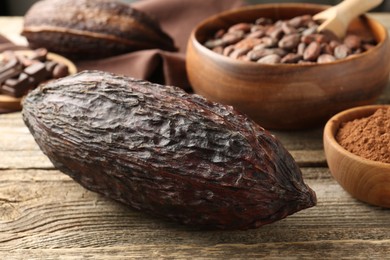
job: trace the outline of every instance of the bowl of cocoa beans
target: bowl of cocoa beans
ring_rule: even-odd
[[[296,3],[284,4],[264,4],[248,6],[218,14],[203,21],[194,28],[188,42],[186,65],[188,77],[195,93],[213,101],[231,105],[254,120],[265,128],[284,130],[303,129],[323,124],[333,115],[347,108],[374,103],[387,85],[390,69],[390,48],[387,30],[378,22],[366,15],[354,19],[349,26],[345,38],[340,39],[331,33],[317,31],[319,24],[312,16],[330,7],[324,5]]]
[[[351,108],[334,115],[325,125],[323,140],[325,153],[328,165],[331,173],[337,182],[351,195],[357,199],[370,204],[381,207],[390,208],[390,105],[370,105]]]

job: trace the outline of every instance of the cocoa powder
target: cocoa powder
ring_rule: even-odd
[[[390,163],[390,108],[379,108],[375,113],[368,117],[358,119],[348,122],[342,124],[336,136],[336,139],[339,144],[347,150],[357,155],[367,159],[386,163]]]

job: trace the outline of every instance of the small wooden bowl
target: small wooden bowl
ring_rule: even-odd
[[[17,98],[10,96],[0,94],[0,109],[12,111],[17,111],[22,109],[22,105],[21,104],[23,97]],[[47,60],[50,60],[58,62],[63,64],[67,66],[69,71],[69,74],[74,74],[78,71],[74,63],[64,57],[57,54],[51,53],[49,52],[47,55]],[[17,53],[28,56],[33,54],[33,51],[27,50],[22,50],[18,51],[14,52]],[[2,55],[0,53],[0,59],[2,59]]]
[[[248,22],[253,23],[258,17],[266,17],[274,19],[289,19],[300,15],[309,14],[313,15],[323,10],[329,6],[310,4],[262,4],[229,11],[212,17],[202,22],[193,30],[188,43],[186,67],[189,79],[195,92],[213,101],[231,105],[249,116],[265,128],[274,129],[302,129],[324,123],[335,113],[354,106],[372,104],[383,91],[388,81],[390,68],[390,50],[387,30],[377,22],[370,18],[365,16],[352,22],[348,32],[363,36],[372,35],[379,43],[371,50],[349,58],[326,64],[293,64],[267,65],[244,61],[239,61],[216,53],[202,45],[208,39],[219,29],[228,27],[239,22]]]
[[[363,106],[349,109],[333,116],[325,125],[323,139],[326,158],[331,172],[336,181],[349,193],[354,197],[362,201],[378,206],[390,208],[390,164],[369,160],[361,157],[350,152],[345,149],[336,141],[335,137],[342,122],[346,122],[372,115],[376,110],[382,107],[390,107],[389,105],[373,105],[369,106]]]

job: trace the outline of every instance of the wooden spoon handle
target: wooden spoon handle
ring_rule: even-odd
[[[313,20],[320,20],[324,21],[318,28],[319,31],[325,30],[329,30],[335,33],[338,37],[342,38],[344,35],[351,21],[360,15],[377,6],[384,1],[382,0],[345,0],[339,4],[328,9],[313,16]]]
[[[335,7],[339,10],[336,12],[340,15],[340,19],[344,20],[345,23],[348,24],[355,18],[364,13],[372,9],[377,6],[383,2],[383,0],[345,0],[339,4],[339,5]]]

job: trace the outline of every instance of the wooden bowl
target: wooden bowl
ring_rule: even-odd
[[[288,19],[305,14],[316,14],[328,6],[311,4],[261,4],[225,12],[207,19],[194,28],[188,43],[186,64],[188,76],[195,93],[199,94],[213,101],[231,105],[249,116],[265,128],[274,129],[301,129],[314,126],[324,122],[334,114],[347,108],[361,105],[372,104],[382,92],[388,81],[390,66],[390,51],[387,30],[377,22],[370,18],[365,16],[352,22],[348,32],[364,36],[371,35],[377,40],[378,44],[375,48],[361,54],[345,59],[326,64],[290,64],[268,65],[236,60],[216,53],[201,45],[219,29],[228,27],[239,22],[253,22],[260,17],[266,17],[274,19]]]
[[[363,106],[349,109],[333,116],[325,125],[323,139],[325,152],[328,165],[333,176],[344,189],[354,197],[362,201],[375,205],[390,208],[390,164],[366,159],[352,153],[343,148],[336,140],[335,136],[342,122],[346,122],[372,115],[379,107],[390,107],[390,105],[372,105],[370,106]]]
[[[22,109],[21,100],[22,102],[23,97],[18,98],[6,95],[4,95],[0,94],[0,109],[4,110],[13,111],[17,111]],[[67,66],[69,71],[69,74],[75,74],[77,71],[77,69],[73,62],[72,62],[66,58],[57,54],[49,52],[47,55],[47,60],[57,61],[55,62],[61,63]],[[18,53],[23,55],[28,56],[33,54],[33,51],[27,50],[21,50],[19,51],[15,51],[15,53]],[[2,60],[3,59],[1,53],[0,56],[0,60]]]

